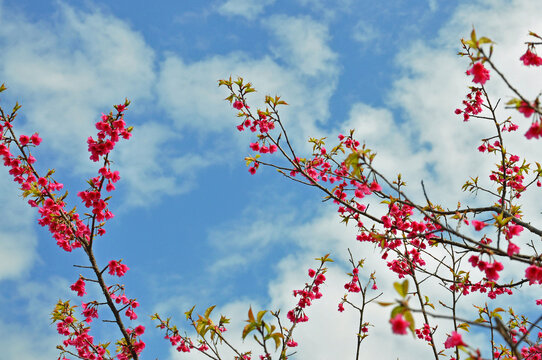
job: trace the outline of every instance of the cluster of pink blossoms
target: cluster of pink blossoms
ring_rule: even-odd
[[[236,127],[241,132],[247,128],[254,132],[259,131],[260,134],[265,134],[274,129],[275,127],[274,121],[268,118],[268,117],[263,111],[258,111],[258,119],[251,120],[249,114],[243,113],[244,116],[246,116],[242,123]],[[241,111],[243,108],[250,109],[250,107],[244,104],[240,101],[236,101],[233,103],[233,107]]]
[[[536,284],[534,283],[542,284],[542,268],[541,266],[531,265],[526,269],[525,276],[529,281],[529,284]]]
[[[483,62],[476,62],[478,63],[474,63],[471,69],[467,70],[466,74],[469,75],[473,75],[473,82],[475,83],[479,83],[482,85],[484,85],[486,81],[490,79],[490,75],[488,70],[486,69],[482,63]]]
[[[452,331],[451,335],[448,337],[444,344],[446,349],[459,346],[465,346],[467,345],[463,342],[461,334],[457,333],[456,331]]]
[[[529,48],[520,58],[521,61],[527,66],[541,66],[542,64],[542,58],[540,57]]]
[[[402,335],[406,335],[407,333],[407,329],[409,328],[410,324],[407,320],[404,319],[403,315],[400,313],[393,318],[389,320],[390,323],[392,327],[392,332],[395,334]]]
[[[309,320],[308,316],[305,314],[304,309],[311,306],[313,300],[318,299],[322,297],[320,290],[320,286],[323,284],[326,278],[321,267],[317,272],[313,269],[309,269],[308,274],[313,280],[311,284],[306,284],[304,289],[300,290],[293,290],[293,297],[301,296],[295,308],[287,312],[287,317],[291,322],[296,323],[305,322]]]
[[[358,268],[354,268],[352,272],[352,276],[351,281],[345,284],[344,287],[348,292],[357,293],[361,291],[361,287],[360,289],[358,282],[359,280],[358,273],[359,275],[359,270]]]
[[[464,110],[458,109],[455,110],[455,114],[459,114],[463,113],[464,121],[468,121],[471,115],[477,115],[481,113],[483,109],[482,107],[483,101],[482,97],[482,93],[480,89],[472,86],[470,93],[466,95],[467,100],[463,100]]]
[[[415,333],[416,335],[419,339],[423,339],[428,342],[430,343],[432,339],[432,335],[434,331],[429,325],[430,324],[425,323],[422,328],[418,329],[415,329]]]
[[[534,45],[530,45],[527,50],[526,53],[521,56],[520,59],[525,66],[542,66],[542,58],[537,55],[534,51]],[[530,139],[534,138],[537,139],[542,138],[542,120],[538,114],[525,134],[525,138]],[[538,98],[535,103],[531,104],[527,104],[526,102],[522,101],[518,107],[517,110],[525,115],[526,118],[531,117],[534,113],[538,106]]]
[[[108,265],[109,269],[109,274],[114,275],[121,277],[125,275],[125,274],[129,269],[129,267],[119,261],[111,260]]]
[[[120,304],[122,303],[127,310],[126,309],[125,315],[131,320],[136,320],[138,317],[134,310],[135,308],[139,307],[139,303],[134,299],[132,299],[128,298],[123,292],[119,295],[116,294],[116,290],[111,290],[111,288],[109,289],[111,298],[116,302],[114,303]]]
[[[42,140],[37,133],[30,136],[20,135],[18,140],[14,137],[4,137],[4,130],[9,130],[13,127],[7,119],[1,119],[0,130],[0,154],[3,158],[4,166],[9,167],[9,173],[14,177],[14,181],[20,184],[24,194],[34,196],[27,202],[33,207],[39,207],[40,216],[38,223],[44,227],[48,227],[59,247],[67,251],[80,247],[81,243],[76,239],[89,239],[90,230],[80,219],[78,214],[74,214],[64,211],[65,203],[55,197],[55,192],[63,189],[63,184],[51,180],[52,171],[44,177],[39,177],[32,165],[36,160],[29,151],[31,146],[39,146]],[[20,147],[22,154],[16,157],[11,154],[9,147],[13,142]]]
[[[102,114],[102,120],[96,123],[96,127],[99,131],[97,135],[98,139],[94,140],[91,136],[87,139],[88,149],[91,154],[90,159],[95,162],[99,161],[100,157],[108,154],[115,146],[115,145],[119,140],[121,136],[125,139],[129,139],[131,136],[131,130],[125,127],[126,125],[122,117],[122,113],[127,109],[125,104],[115,106],[118,113],[116,117],[111,114]]]

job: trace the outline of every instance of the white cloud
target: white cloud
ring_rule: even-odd
[[[279,95],[291,105],[280,108],[281,118],[289,129],[291,136],[303,147],[309,134],[313,136],[319,132],[317,124],[326,121],[329,115],[328,106],[329,100],[335,88],[338,72],[335,54],[329,46],[330,37],[327,28],[323,25],[307,17],[298,17],[275,16],[264,26],[277,38],[276,45],[270,48],[275,57],[265,56],[256,59],[243,52],[235,52],[225,55],[218,55],[195,62],[188,63],[177,55],[169,54],[161,64],[158,84],[159,104],[174,121],[178,128],[190,127],[197,129],[202,135],[233,128],[238,122],[231,107],[222,99],[228,95],[225,87],[217,88],[217,80],[231,76],[234,80],[239,76],[252,83],[259,92],[249,95],[249,103],[252,109],[263,106],[264,94]],[[246,137],[235,134],[235,139],[229,141],[231,151],[231,142],[247,146]]]
[[[167,126],[154,122],[148,122],[135,127],[131,140],[118,147],[117,159],[122,166],[118,167],[122,181],[128,184],[128,194],[125,202],[130,205],[141,206],[154,202],[159,197],[165,195],[176,195],[184,193],[192,189],[195,184],[195,179],[198,170],[209,165],[210,161],[198,154],[189,153],[182,155],[174,150],[178,147],[171,145],[180,142],[181,136],[174,132]],[[119,182],[120,187],[125,186]]]
[[[34,220],[33,211],[26,203],[19,194],[19,189],[8,174],[7,169],[2,171],[2,175],[0,178],[0,187],[4,190],[0,192],[0,203],[4,208],[0,222],[0,280],[11,279],[16,279],[29,272],[37,258],[36,248],[37,244],[36,234],[33,229]]]
[[[287,63],[299,73],[304,75],[313,76],[336,71],[335,63],[337,56],[329,46],[330,37],[329,32],[326,26],[308,17],[296,17],[281,15],[276,15],[265,21],[266,26],[275,34],[277,40],[278,46],[272,48],[273,53],[279,58]]]
[[[219,13],[224,15],[235,16],[240,16],[244,17],[248,19],[253,19],[258,16],[264,11],[266,6],[273,4],[276,0],[228,0],[220,6],[218,8]]]
[[[366,21],[360,19],[356,24],[353,29],[352,35],[351,35],[354,40],[368,46],[372,44],[380,35],[379,31],[373,26]]]
[[[353,0],[335,0],[330,6],[330,2],[326,0],[296,0],[300,5],[306,7],[308,11],[315,13],[322,17],[327,21],[331,20],[332,21],[337,19],[341,12],[342,13],[351,11],[353,4]]]
[[[46,359],[57,358],[59,353],[55,346],[64,340],[56,331],[55,326],[51,325],[50,314],[59,298],[66,296],[68,285],[64,279],[56,278],[49,278],[42,283],[28,280],[23,283],[19,283],[9,292],[9,296],[0,296],[0,306],[4,309],[11,309],[11,311],[3,311],[0,317],[0,345],[2,349],[3,356],[10,358]],[[16,298],[15,304],[9,301]],[[13,313],[17,315],[16,319],[12,318]],[[3,289],[2,294],[8,294]]]
[[[142,109],[152,96],[151,92],[155,77],[153,68],[154,52],[145,42],[142,36],[121,20],[99,10],[87,11],[77,10],[63,3],[58,3],[58,9],[54,16],[54,22],[31,22],[22,15],[7,11],[5,7],[0,7],[0,20],[2,24],[0,32],[2,59],[0,74],[10,90],[2,94],[9,100],[17,100],[24,106],[20,111],[23,121],[17,123],[16,132],[39,132],[43,139],[42,151],[49,150],[51,167],[57,167],[60,174],[67,169],[72,173],[87,174],[96,172],[95,165],[88,160],[86,138],[96,132],[94,125],[101,113],[113,110],[112,105],[123,102],[125,96],[130,96],[134,109]],[[130,112],[126,119],[130,123]],[[45,165],[38,162],[38,168]],[[143,173],[149,169],[140,169]]]

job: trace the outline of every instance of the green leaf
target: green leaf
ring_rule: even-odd
[[[471,42],[472,40],[475,44],[477,40],[476,35],[475,29],[473,27],[473,30],[471,32]]]
[[[251,332],[256,328],[256,324],[254,323],[248,323],[244,328],[242,334],[242,339],[245,339],[247,335]]]
[[[190,310],[184,313],[186,316],[187,321],[192,315],[193,310],[194,310],[196,305],[194,305]]]
[[[485,37],[482,37],[478,39],[478,42],[479,44],[492,43],[492,42],[489,38]]]
[[[415,328],[415,322],[413,317],[412,312],[408,311],[402,314],[404,315],[405,320],[409,322],[409,328],[414,334]]]
[[[0,92],[2,92],[6,90],[7,88],[4,83],[1,85],[0,86]]]
[[[257,315],[257,322],[260,323],[261,323],[263,317],[266,313],[267,311],[265,310],[261,310],[263,311],[259,311]]]
[[[383,307],[389,306],[395,304],[392,302],[379,302],[381,301],[377,302],[380,306],[385,306]]]
[[[212,305],[214,306],[211,306],[205,311],[204,316],[207,320],[208,319],[211,313],[214,309],[216,306],[217,305]]]
[[[248,319],[247,321],[252,323],[256,321],[255,320],[251,307],[250,306],[248,313]]]
[[[408,280],[405,279],[402,283],[396,282],[394,282],[393,286],[400,296],[404,298],[407,295],[408,291]]]
[[[282,334],[277,332],[277,333],[272,334],[271,336],[274,340],[275,342],[276,350],[280,347],[281,343],[282,338],[283,340],[283,336]]]

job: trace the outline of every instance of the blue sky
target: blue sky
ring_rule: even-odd
[[[356,244],[354,231],[338,223],[333,206],[321,203],[321,195],[264,169],[251,177],[242,159],[249,154],[250,135],[237,133],[235,113],[223,99],[228,94],[216,85],[219,78],[243,76],[259,91],[250,97],[256,107],[267,93],[281,95],[290,105],[281,113],[299,150],[308,151],[307,137],[335,136],[355,127],[359,137],[378,153],[377,164],[388,176],[401,172],[412,186],[413,197],[420,197],[418,182],[423,178],[433,198],[455,206],[456,201],[480,203],[459,191],[467,176],[487,172],[492,162],[474,151],[486,129],[484,124],[464,124],[453,112],[465,94],[468,79],[463,75],[467,64],[456,55],[461,37],[468,36],[472,28],[498,42],[495,55],[504,70],[531,95],[538,94],[534,72],[520,68],[519,61],[528,30],[540,31],[535,1],[409,1],[301,0],[155,1],[152,5],[142,1],[60,1],[0,0],[0,80],[9,87],[0,100],[8,109],[16,100],[23,105],[16,125],[21,132],[39,132],[44,140],[37,153],[38,169],[57,168],[56,178],[70,191],[71,204],[80,205],[75,195],[98,168],[87,159],[86,138],[94,133],[94,121],[126,97],[133,101],[125,119],[135,128],[133,139],[119,146],[113,157],[122,178],[110,206],[115,215],[95,250],[100,262],[121,258],[131,269],[125,279],[129,294],[141,302],[140,319],[147,328],[145,358],[179,359],[146,316],[158,311],[184,325],[181,314],[195,304],[201,309],[216,303],[221,312],[237,320],[229,335],[240,345],[239,331],[249,306],[286,310],[294,304],[290,291],[303,285],[307,268],[314,265],[313,258],[329,252],[338,260],[329,272],[329,284],[324,290],[324,299],[312,309],[314,319],[298,331],[299,359],[347,358],[353,354],[356,324],[352,313],[336,311],[348,269],[344,262],[348,247],[377,271],[380,287],[390,298],[392,277],[386,273],[371,248]],[[11,310],[0,313],[0,345],[6,357],[54,359],[58,338],[48,316],[59,297],[76,299],[68,289],[80,273],[72,264],[85,264],[82,254],[62,252],[36,221],[36,214],[26,206],[5,170],[0,177],[2,215],[0,219],[0,308]],[[425,345],[408,337],[392,336],[387,322],[388,310],[374,307],[371,314],[376,325],[364,348],[369,357],[419,359],[429,355]],[[511,137],[511,148],[535,159],[541,153]],[[488,90],[502,97],[510,96],[504,85],[496,81]],[[100,326],[96,336],[118,336],[112,326]],[[526,199],[526,209],[537,209],[535,201]],[[483,343],[484,334],[474,334],[470,339]],[[406,356],[393,351],[399,348],[410,349]]]

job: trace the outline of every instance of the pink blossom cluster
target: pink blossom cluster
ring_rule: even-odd
[[[134,310],[135,308],[139,307],[139,303],[134,299],[127,298],[123,292],[121,292],[119,296],[116,292],[118,291],[119,287],[115,288],[117,289],[112,290],[112,288],[109,289],[110,295],[113,300],[118,304],[122,304],[126,310],[125,315],[131,320],[136,320],[138,317]],[[120,290],[122,291],[122,287]]]
[[[108,265],[109,269],[109,274],[114,275],[120,277],[124,276],[127,271],[129,270],[129,267],[119,261],[111,260]]]
[[[94,302],[82,303],[82,310],[83,308],[82,314],[85,318],[86,323],[91,323],[94,318],[98,318],[98,313],[97,309],[98,305],[96,301],[92,301]]]
[[[361,291],[361,289],[359,285],[358,284],[359,280],[358,273],[359,275],[359,270],[357,267],[353,269],[351,281],[345,284],[344,287],[348,292],[357,293]]]
[[[101,194],[99,190],[94,190],[88,191],[82,191],[77,194],[81,199],[84,203],[87,208],[92,208],[92,212],[98,222],[111,219],[114,215],[108,210],[107,206],[107,202],[101,198]],[[94,182],[92,182],[94,188]]]
[[[485,68],[481,61],[476,63],[474,63],[472,67],[465,73],[468,75],[473,75],[473,82],[475,83],[479,83],[483,86],[490,77],[489,71]]]
[[[463,342],[461,334],[457,333],[456,331],[452,331],[452,332],[448,337],[444,344],[446,349],[454,347],[462,346],[466,346],[467,345]]]
[[[326,279],[323,269],[319,268],[318,270],[310,269],[308,270],[309,276],[313,279],[311,283],[305,285],[304,289],[293,291],[293,296],[295,297],[299,296],[300,298],[295,308],[287,312],[287,318],[294,323],[305,322],[309,320],[308,316],[305,314],[304,310],[312,304],[312,301],[323,297],[320,291],[320,287]]]
[[[541,66],[542,64],[542,58],[540,57],[534,52],[529,48],[520,58],[521,61],[527,66]]]
[[[477,115],[481,113],[483,109],[482,107],[483,103],[482,94],[481,89],[472,86],[470,93],[466,95],[466,100],[463,100],[464,110],[459,109],[459,108],[455,110],[455,114],[459,114],[463,113],[464,121],[468,121],[471,115]]]
[[[57,241],[57,245],[64,250],[69,252],[77,248],[81,247],[81,239],[88,242],[90,238],[90,230],[86,224],[79,218],[79,214],[75,213],[69,213],[64,210],[65,202],[51,198],[47,198],[42,201],[38,211],[40,215],[38,222],[41,226],[47,226],[52,234],[54,239]]]
[[[428,342],[431,342],[432,338],[432,334],[436,330],[431,328],[429,324],[425,323],[424,323],[423,327],[419,328],[420,329],[415,329],[415,333],[416,335],[419,339],[423,339]]]
[[[504,270],[503,264],[497,261],[490,263],[480,260],[478,256],[472,255],[469,259],[469,261],[473,267],[478,267],[479,271],[484,271],[487,279],[491,281],[495,281],[499,279],[499,275],[498,272]]]
[[[534,283],[542,284],[542,266],[532,265],[526,269],[525,273],[525,277],[529,280],[529,284],[536,284]]]
[[[126,125],[123,119],[123,113],[127,107],[125,105],[116,105],[117,113],[116,117],[111,114],[102,114],[101,121],[96,123],[96,127],[99,131],[97,135],[97,141],[90,137],[87,139],[88,149],[91,154],[90,159],[95,162],[99,161],[100,157],[109,154],[121,137],[128,140],[131,136],[131,130],[125,127]]]
[[[409,328],[410,324],[407,320],[404,319],[403,315],[400,313],[396,315],[396,316],[389,320],[390,323],[392,327],[392,332],[395,334],[402,335],[406,335],[407,333],[407,329]]]
[[[542,120],[539,120],[532,123],[528,131],[526,132],[525,136],[528,140],[533,138],[537,139],[542,138]]]
[[[71,290],[77,293],[77,295],[81,297],[85,295],[86,294],[85,285],[86,285],[84,280],[83,277],[80,277],[75,283],[70,286]]]
[[[253,132],[259,131],[260,134],[267,134],[271,130],[275,129],[275,122],[273,119],[269,118],[267,114],[259,110],[258,113],[258,118],[251,118],[249,113],[242,113],[245,118],[242,123],[237,126],[238,131],[242,131],[246,128],[250,129],[252,133]],[[241,111],[244,108],[249,109],[249,107],[240,101],[236,101],[233,103],[233,107]]]
[[[183,340],[180,335],[176,334],[177,335],[169,336],[167,334],[165,338],[169,340],[172,346],[176,347],[177,352],[190,352],[191,349],[195,347],[194,346],[191,342]]]

